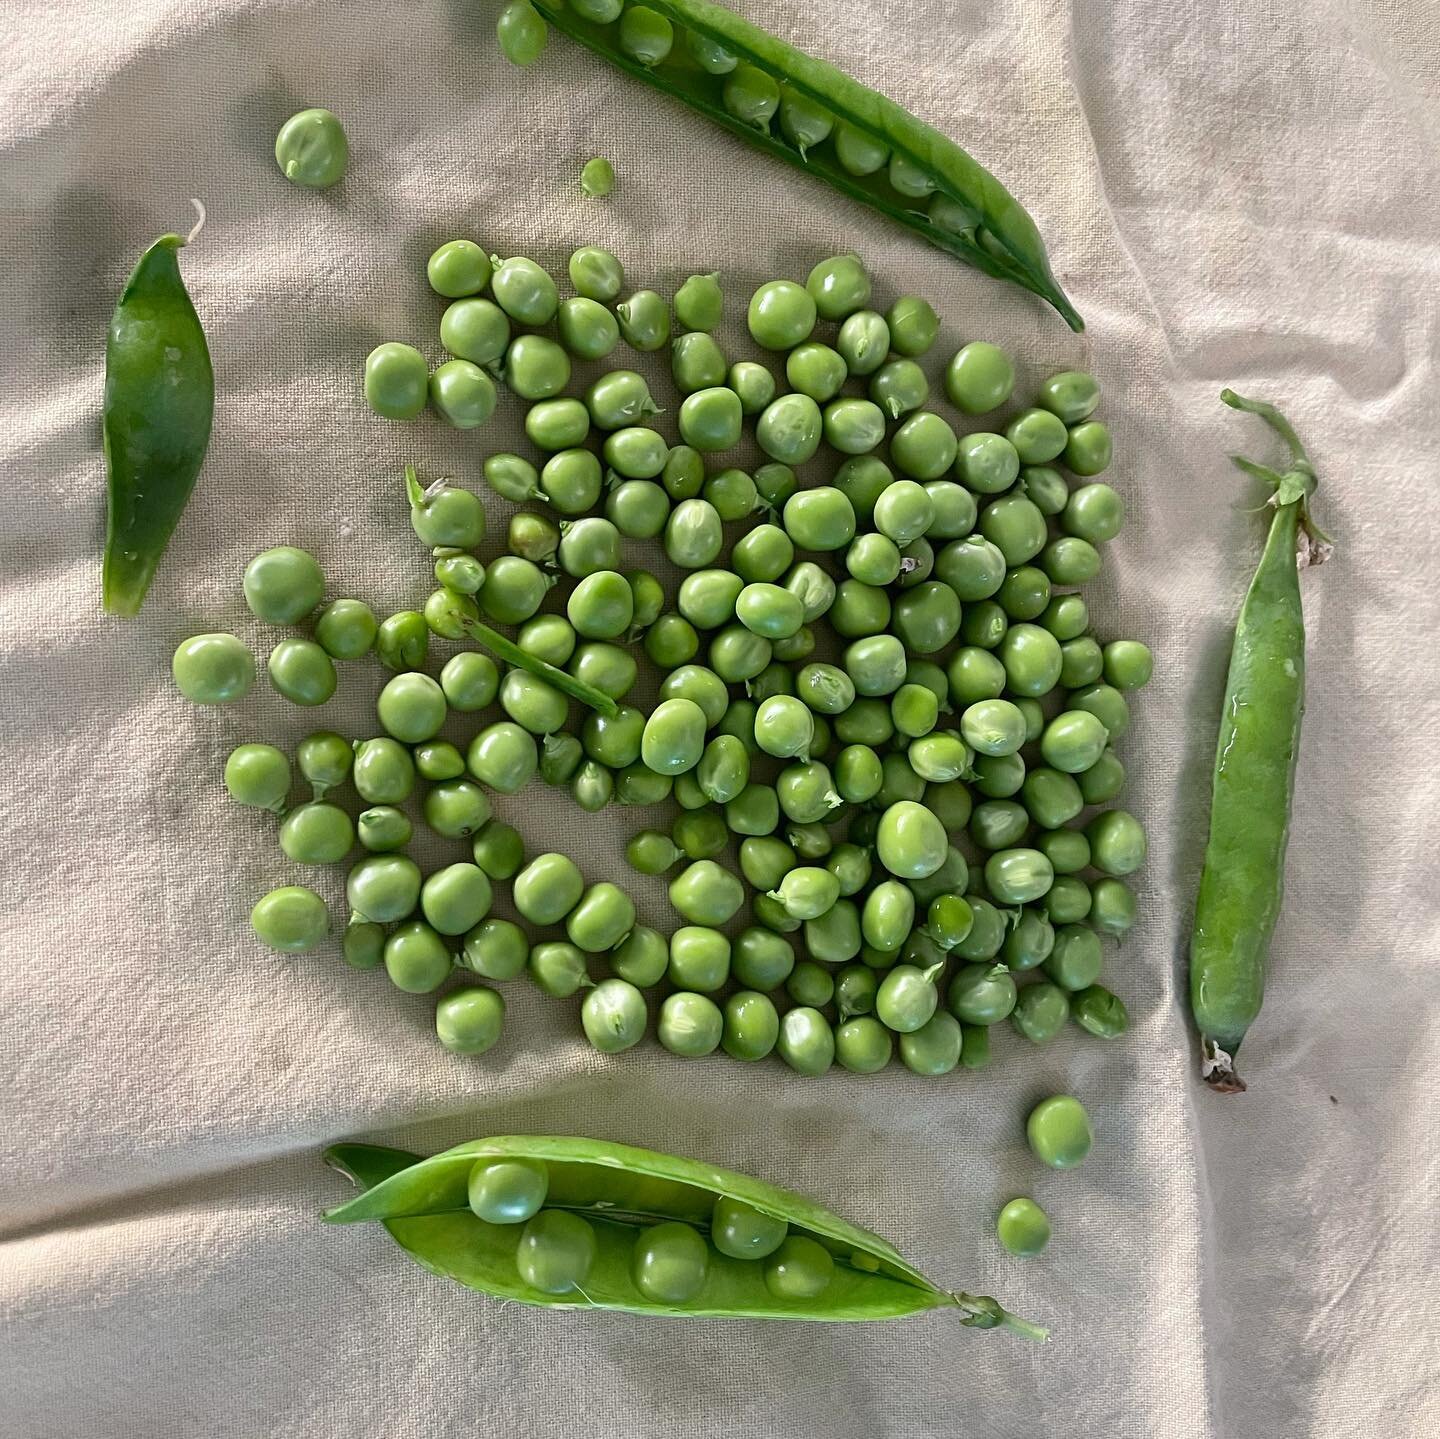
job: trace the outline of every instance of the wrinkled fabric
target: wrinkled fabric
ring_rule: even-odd
[[[0,1023],[7,1073],[0,1167],[0,1433],[26,1439],[548,1435],[945,1439],[1420,1435],[1440,1422],[1435,1162],[1437,691],[1435,401],[1440,335],[1440,19],[1427,0],[1189,3],[743,3],[743,11],[880,87],[963,142],[1029,205],[1088,330],[1075,337],[1052,314],[717,132],[558,37],[528,72],[500,59],[489,3],[270,5],[260,0],[55,4],[10,4],[0,74],[0,286],[4,286],[0,610],[6,892],[0,904]],[[183,702],[167,678],[173,645],[198,629],[234,629],[263,654],[276,637],[245,611],[238,576],[254,550],[289,541],[314,550],[333,592],[392,609],[419,602],[428,578],[400,499],[404,463],[478,482],[479,458],[520,439],[514,402],[482,434],[376,421],[358,393],[362,356],[382,338],[438,348],[423,259],[455,234],[562,269],[577,243],[612,247],[637,285],[672,292],[689,272],[719,270],[728,300],[721,341],[740,356],[749,289],[843,248],[865,255],[881,297],[927,295],[944,319],[931,376],[961,342],[984,336],[1018,356],[1022,394],[1055,368],[1087,366],[1101,378],[1129,520],[1090,596],[1097,632],[1150,642],[1158,665],[1123,744],[1129,804],[1150,829],[1138,927],[1105,968],[1135,1020],[1126,1040],[1104,1045],[1072,1030],[1043,1050],[998,1031],[992,1068],[928,1081],[901,1070],[804,1080],[778,1064],[675,1060],[652,1042],[615,1059],[590,1052],[571,1003],[511,983],[505,1040],[483,1059],[457,1059],[434,1043],[431,1004],[343,966],[334,947],[291,959],[258,948],[246,916],[273,884],[310,881],[342,912],[339,874],[305,875],[274,848],[271,817],[229,804],[219,775],[235,743],[370,726],[377,670],[348,664],[336,702],[307,714],[258,685],[242,705],[206,711]],[[327,1230],[316,1214],[348,1190],[318,1159],[328,1140],[375,1135],[422,1151],[511,1130],[584,1133],[706,1157],[794,1187],[883,1232],[926,1271],[1053,1327],[1045,1348],[933,1315],[874,1327],[666,1321],[500,1305],[427,1275],[375,1228]],[[1241,1055],[1251,1092],[1226,1101],[1201,1090],[1183,1004],[1183,953],[1199,863],[1228,631],[1260,549],[1262,521],[1227,452],[1275,459],[1272,437],[1216,400],[1223,384],[1279,402],[1311,445],[1335,558],[1305,578],[1311,681],[1287,881],[1265,1009]],[[208,227],[180,259],[214,349],[219,405],[206,469],[140,618],[99,614],[103,479],[98,433],[105,323],[126,273],[155,234],[188,227],[192,194],[208,203]],[[662,883],[629,875],[619,850],[643,816],[616,808],[594,817],[538,785],[495,804],[528,838],[630,888],[647,920],[668,926]],[[306,104],[340,113],[353,145],[348,179],[327,195],[286,185],[270,155],[276,127]],[[1022,1141],[1025,1109],[1056,1090],[1085,1099],[1098,1142],[1079,1171],[1041,1172]],[[1056,1236],[1042,1259],[1010,1260],[993,1239],[994,1212],[1022,1192],[1050,1211]],[[613,160],[620,182],[607,202],[582,196],[577,173],[593,153]],[[509,507],[494,501],[489,557]]]

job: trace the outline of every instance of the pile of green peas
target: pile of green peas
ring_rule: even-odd
[[[920,296],[875,302],[872,278],[854,254],[822,259],[805,279],[762,283],[743,310],[759,358],[730,359],[717,342],[727,302],[717,275],[691,275],[672,296],[626,289],[621,262],[595,246],[571,255],[569,299],[541,266],[460,240],[440,246],[426,268],[432,287],[451,302],[440,324],[443,345],[494,390],[494,377],[528,404],[524,428],[534,454],[491,453],[480,467],[489,490],[511,506],[501,552],[479,558],[488,527],[480,497],[456,482],[409,490],[411,527],[433,554],[436,587],[420,609],[378,620],[360,600],[324,600],[320,567],[301,550],[268,550],[248,567],[244,594],[258,618],[279,625],[313,621],[313,638],[281,640],[268,659],[271,685],[297,704],[323,704],[336,690],[335,662],[373,653],[393,672],[376,704],[381,733],[356,743],[353,786],[381,814],[356,819],[353,834],[381,845],[351,870],[345,950],[354,965],[385,964],[402,989],[437,990],[457,966],[494,981],[526,973],[548,994],[581,998],[583,1032],[605,1053],[637,1044],[653,1019],[645,991],[659,988],[655,1035],[675,1055],[778,1056],[799,1073],[874,1072],[893,1060],[930,1076],[988,1064],[995,1025],[1044,1045],[1067,1025],[1112,1038],[1129,1024],[1123,1001],[1100,983],[1104,939],[1122,937],[1137,917],[1130,877],[1146,855],[1143,826],[1119,807],[1130,694],[1150,679],[1151,653],[1138,641],[1096,639],[1082,594],[1125,519],[1120,493],[1099,479],[1112,458],[1095,379],[1078,371],[1052,375],[1016,410],[1014,363],[996,344],[972,340],[927,373],[940,321]],[[513,795],[537,777],[592,814],[608,806],[665,806],[667,819],[636,831],[626,853],[636,871],[667,876],[675,922],[645,926],[619,883],[588,884],[570,859],[506,843],[507,874],[474,859],[482,879],[504,881],[521,924],[565,931],[548,939],[483,910],[463,933],[434,924],[400,807],[422,780],[424,821],[437,835],[481,844],[492,794]],[[233,636],[203,635],[176,651],[175,679],[193,699],[223,703],[246,693],[256,667]],[[384,346],[367,361],[366,390],[378,414],[409,418],[430,401],[452,421],[417,351],[396,369]],[[326,916],[289,886],[257,905],[256,931],[283,950],[318,944]],[[309,813],[281,822],[287,848],[345,859],[354,841],[339,817]],[[621,344],[641,355],[667,352],[679,404],[659,405],[644,374],[621,363],[577,380],[574,365],[606,363]],[[476,622],[512,629],[523,667],[462,647],[430,675],[431,644],[464,642]],[[488,1029],[461,1037],[458,1011],[496,1009],[471,987],[439,1030],[450,1047],[480,1052]],[[749,432],[765,458],[748,470],[726,456]],[[438,888],[482,903],[479,881],[453,874]],[[634,703],[642,667],[659,679],[655,702]],[[671,583],[632,563],[642,545]]]

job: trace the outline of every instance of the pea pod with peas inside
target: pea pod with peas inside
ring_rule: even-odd
[[[107,527],[103,559],[102,600],[106,612],[136,615],[194,486],[208,447],[214,408],[214,378],[207,340],[179,270],[178,251],[195,238],[204,222],[204,209],[195,201],[200,220],[188,236],[164,234],[145,251],[128,280],[115,309],[107,335],[103,422],[103,439],[108,489]]]
[[[1237,467],[1274,488],[1273,509],[1266,545],[1237,620],[1223,705],[1214,773],[1209,835],[1195,911],[1190,954],[1190,1004],[1202,1042],[1201,1075],[1210,1087],[1226,1094],[1245,1090],[1234,1066],[1234,1053],[1262,1007],[1266,953],[1282,902],[1284,864],[1304,703],[1305,631],[1298,577],[1300,565],[1320,563],[1331,548],[1308,511],[1317,482],[1314,468],[1292,427],[1272,405],[1243,398],[1227,388],[1220,397],[1230,407],[1259,416],[1286,441],[1291,456],[1285,473],[1234,456]]]
[[[941,1289],[914,1268],[886,1241],[796,1194],[747,1176],[677,1156],[586,1138],[550,1136],[505,1136],[463,1144],[429,1159],[367,1144],[343,1144],[327,1150],[327,1160],[362,1186],[362,1194],[325,1214],[333,1224],[377,1219],[425,1268],[494,1297],[561,1309],[589,1308],[658,1315],[851,1322],[898,1318],[933,1309],[954,1309],[968,1328],[1005,1327],[1032,1339],[1044,1339],[1047,1331],[1006,1311],[994,1299]]]
[[[1019,285],[1049,302],[1075,331],[1083,322],[1052,275],[1044,245],[1032,218],[999,181],[960,147],[886,97],[709,0],[654,0],[643,6],[605,7],[590,18],[558,0],[534,0],[533,9],[557,28],[614,65],[684,103],[746,141],[911,229],[934,245],[990,275]]]

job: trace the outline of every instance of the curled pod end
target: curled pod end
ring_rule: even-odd
[[[1245,1092],[1248,1087],[1235,1069],[1233,1056],[1220,1046],[1218,1042],[1207,1036],[1202,1036],[1201,1043],[1202,1056],[1200,1066],[1201,1078],[1214,1093],[1231,1094]]]

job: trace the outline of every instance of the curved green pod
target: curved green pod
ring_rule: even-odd
[[[1303,534],[1305,563],[1317,564],[1329,554],[1329,541],[1311,520],[1308,506],[1318,481],[1296,433],[1271,405],[1245,399],[1227,389],[1220,398],[1232,407],[1260,416],[1287,441],[1292,456],[1285,474],[1234,456],[1238,468],[1274,487],[1274,511],[1266,544],[1237,621],[1222,711],[1214,773],[1209,835],[1195,911],[1190,954],[1190,998],[1202,1045],[1201,1077],[1217,1092],[1239,1092],[1246,1088],[1233,1067],[1237,1048],[1262,1007],[1267,951],[1283,900],[1283,874],[1305,691],[1305,633],[1298,575]]]
[[[1083,321],[1052,275],[1042,239],[1030,215],[992,174],[952,141],[896,103],[824,61],[803,52],[709,0],[647,0],[647,5],[678,28],[720,47],[772,77],[784,93],[799,96],[882,145],[922,174],[948,207],[947,225],[938,224],[924,204],[892,188],[884,169],[867,176],[852,175],[838,162],[832,139],[802,149],[767,123],[760,126],[729,112],[724,103],[725,75],[712,74],[695,62],[689,47],[678,38],[666,58],[652,66],[637,61],[620,48],[618,26],[585,20],[558,0],[534,0],[534,6],[549,22],[619,68],[683,102],[744,140],[910,228],[930,243],[990,275],[1020,285],[1050,303],[1074,331],[1083,330]]]
[[[327,1149],[326,1160],[363,1186],[363,1193],[324,1215],[333,1224],[377,1219],[426,1268],[486,1294],[552,1308],[597,1308],[645,1314],[844,1322],[897,1318],[932,1309],[955,1309],[969,1328],[1006,1327],[1040,1340],[1047,1332],[1009,1313],[992,1299],[943,1290],[907,1263],[889,1243],[806,1199],[751,1177],[678,1156],[586,1138],[554,1136],[504,1136],[465,1143],[426,1160],[400,1150],[349,1143]],[[807,1298],[779,1298],[767,1287],[761,1262],[731,1258],[711,1248],[704,1287],[680,1307],[650,1299],[637,1288],[630,1270],[636,1237],[658,1223],[678,1221],[707,1234],[716,1201],[723,1196],[742,1202],[826,1247],[835,1261],[834,1276],[820,1294]],[[499,1157],[543,1162],[549,1178],[545,1207],[584,1215],[598,1238],[595,1263],[582,1288],[556,1296],[530,1287],[520,1279],[515,1262],[520,1226],[491,1224],[476,1217],[468,1208],[468,1185],[476,1162]]]
[[[137,614],[191,492],[207,451],[214,409],[213,371],[206,337],[179,270],[178,251],[197,235],[205,217],[197,201],[200,221],[190,235],[164,234],[142,254],[117,303],[107,334],[103,434],[108,491],[107,528],[103,559],[102,600],[105,611],[126,616]]]

